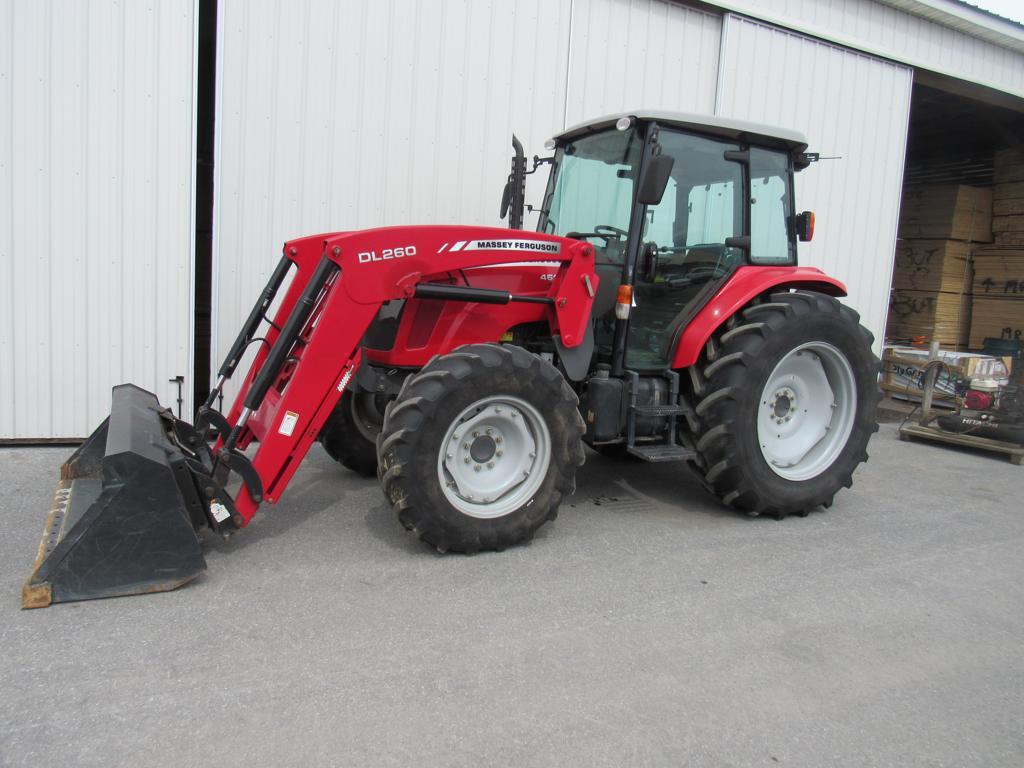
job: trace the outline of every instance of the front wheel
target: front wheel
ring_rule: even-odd
[[[396,400],[388,406],[378,443],[378,471],[384,493],[397,512],[402,525],[442,551],[471,552],[500,549],[529,540],[540,526],[555,517],[562,497],[575,489],[575,471],[584,461],[582,438],[584,426],[575,394],[557,369],[538,357],[513,345],[473,344],[435,358],[407,380]]]
[[[858,314],[831,297],[810,291],[774,294],[769,301],[748,307],[709,343],[696,378],[699,384],[697,412],[701,425],[697,443],[697,469],[709,491],[731,507],[751,514],[802,515],[819,506],[830,506],[839,489],[851,486],[854,469],[867,459],[866,447],[871,434],[877,430],[876,409],[881,396],[876,379],[880,363],[871,350],[872,335],[860,325]]]
[[[363,476],[373,476],[377,470],[376,438],[379,433],[383,419],[383,410],[387,400],[387,396],[364,391],[354,391],[350,389],[345,391],[317,437],[330,457],[347,468]]]

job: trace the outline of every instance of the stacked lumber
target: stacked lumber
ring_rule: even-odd
[[[1024,153],[1020,150],[1000,150],[995,153],[994,161],[993,216],[992,228],[995,243],[999,245],[1014,246],[1024,246]]]
[[[938,341],[943,347],[951,349],[966,348],[970,326],[971,298],[970,293],[962,293],[910,290],[894,288],[891,293],[889,316],[886,334],[889,339],[924,341]]]
[[[974,277],[972,287],[971,329],[969,341],[971,348],[981,348],[986,337],[1005,339],[1024,339],[1024,248],[990,246],[974,251]]]
[[[897,289],[936,292],[962,293],[971,282],[970,265],[970,244],[953,240],[913,239],[901,239],[897,241],[894,260],[893,287]]]
[[[966,346],[969,328],[971,277],[970,244],[954,240],[916,239],[902,239],[897,241],[887,331],[889,339],[928,341],[936,340],[946,348],[962,348]]]
[[[898,233],[901,238],[914,238],[947,239],[989,243],[993,240],[992,221],[993,192],[989,189],[953,184],[949,185],[918,185],[905,188],[902,199]]]

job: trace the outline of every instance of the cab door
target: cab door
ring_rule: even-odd
[[[629,368],[636,370],[654,370],[668,368],[672,343],[678,328],[688,317],[695,300],[701,300],[705,289],[746,261],[746,251],[726,244],[730,238],[743,236],[748,208],[745,198],[745,165],[726,159],[726,152],[743,149],[737,143],[661,128],[659,133],[661,152],[675,157],[673,170],[661,203],[647,208],[634,280],[635,306],[631,312],[626,363]]]

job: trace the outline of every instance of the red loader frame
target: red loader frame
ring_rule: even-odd
[[[223,427],[215,455],[234,469],[250,462],[230,459],[253,441],[260,443],[250,463],[260,482],[244,482],[234,503],[234,526],[247,526],[263,498],[276,503],[359,366],[361,340],[383,304],[389,300],[415,298],[507,305],[507,309],[489,313],[498,325],[445,338],[445,347],[425,348],[424,359],[470,341],[495,341],[494,327],[509,328],[521,322],[544,319],[566,348],[576,347],[584,339],[598,280],[593,267],[593,247],[586,243],[543,234],[488,227],[420,226],[383,228],[302,238],[285,243],[283,260],[232,351],[205,408],[209,408],[253,335],[288,267],[297,269],[227,417],[228,433]],[[558,263],[557,272],[545,295],[524,295],[452,284],[450,274],[469,268],[508,263],[528,263],[540,260]]]

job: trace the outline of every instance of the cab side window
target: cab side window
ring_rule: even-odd
[[[792,196],[789,184],[789,159],[786,153],[752,147],[750,151],[751,197],[751,262],[761,264],[780,264],[793,262],[795,256],[793,243],[787,228],[792,218]]]

